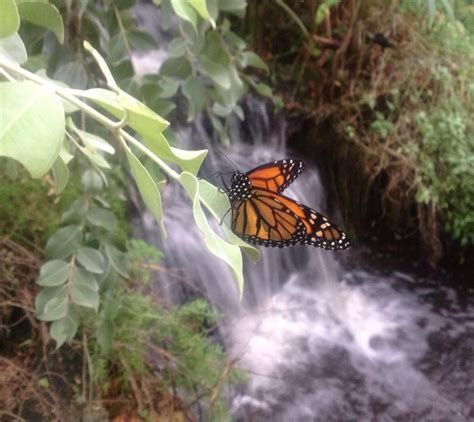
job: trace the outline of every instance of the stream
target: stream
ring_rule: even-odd
[[[245,259],[245,288],[243,301],[239,302],[236,286],[229,269],[217,258],[208,252],[193,221],[189,201],[177,186],[170,184],[164,191],[165,224],[168,230],[168,239],[163,243],[153,217],[142,208],[135,222],[138,234],[164,251],[167,272],[159,274],[154,290],[156,296],[177,303],[198,294],[207,298],[224,316],[219,327],[219,339],[239,368],[248,374],[247,383],[227,389],[228,401],[234,421],[474,421],[474,289],[457,285],[448,273],[430,278],[389,265],[372,264],[368,253],[365,262],[350,259],[356,249],[335,253],[312,247],[299,246],[285,249],[260,248],[263,258],[256,264]],[[243,171],[275,159],[302,158],[286,151],[286,121],[270,114],[263,103],[249,97],[245,101],[246,119],[245,123],[236,122],[231,128],[232,147],[224,153]],[[305,171],[287,190],[289,196],[319,210],[343,228],[345,224],[336,213],[328,214],[325,203],[325,193],[316,168],[307,162]],[[201,118],[193,126],[178,130],[177,136],[184,148],[207,148],[214,137],[207,128],[205,119]],[[229,162],[215,149],[211,149],[200,176],[218,184],[210,175],[217,171],[232,171]]]

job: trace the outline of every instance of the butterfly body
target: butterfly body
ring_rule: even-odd
[[[252,244],[281,248],[298,244],[304,244],[316,246],[331,250],[339,250],[346,249],[349,245],[346,234],[339,228],[318,212],[296,201],[281,194],[286,187],[293,182],[304,169],[304,165],[301,161],[289,159],[277,161],[260,166],[246,173],[238,171],[233,173],[231,185],[227,192],[232,208],[232,229],[238,236]]]

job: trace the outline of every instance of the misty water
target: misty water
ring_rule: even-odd
[[[153,295],[176,303],[197,296],[205,296],[223,315],[216,341],[220,341],[237,367],[249,374],[247,382],[229,388],[226,394],[234,421],[474,421],[474,290],[467,288],[455,288],[456,282],[448,274],[427,278],[387,265],[372,265],[369,253],[366,262],[351,263],[354,249],[337,253],[306,246],[283,249],[260,248],[263,256],[258,264],[245,259],[245,287],[243,301],[239,301],[236,287],[229,268],[208,252],[194,223],[189,201],[178,186],[170,183],[164,192],[165,221],[169,237],[163,243],[153,217],[142,208],[136,220],[137,233],[164,251],[167,271],[158,274]],[[273,159],[302,158],[286,150],[286,122],[269,114],[262,102],[249,98],[246,102],[246,122],[236,122],[231,129],[232,147],[224,151],[243,172]],[[327,214],[324,188],[314,165],[306,161],[306,171],[287,189],[289,195],[322,212],[339,225],[346,226],[337,213]],[[193,126],[177,131],[181,146],[195,149],[209,146],[215,140],[204,119],[200,119]],[[233,171],[232,167],[215,148],[211,149],[200,176],[218,184],[211,174],[217,171]],[[219,222],[213,222],[214,227],[219,231]]]

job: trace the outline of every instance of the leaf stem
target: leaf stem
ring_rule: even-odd
[[[25,78],[48,88],[64,99],[68,101],[86,113],[91,117],[106,127],[113,133],[122,137],[121,141],[125,140],[139,149],[151,159],[171,178],[175,180],[179,179],[179,174],[144,145],[120,127],[122,121],[118,122],[113,121],[83,101],[75,97],[75,95],[81,95],[82,91],[71,89],[61,87],[9,61],[4,60],[0,56],[0,66],[19,75]]]

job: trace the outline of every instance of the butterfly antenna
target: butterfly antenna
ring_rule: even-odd
[[[215,151],[221,154],[224,158],[227,161],[231,164],[235,171],[238,171],[239,169],[237,165],[222,151],[221,152],[220,148],[215,148]]]

